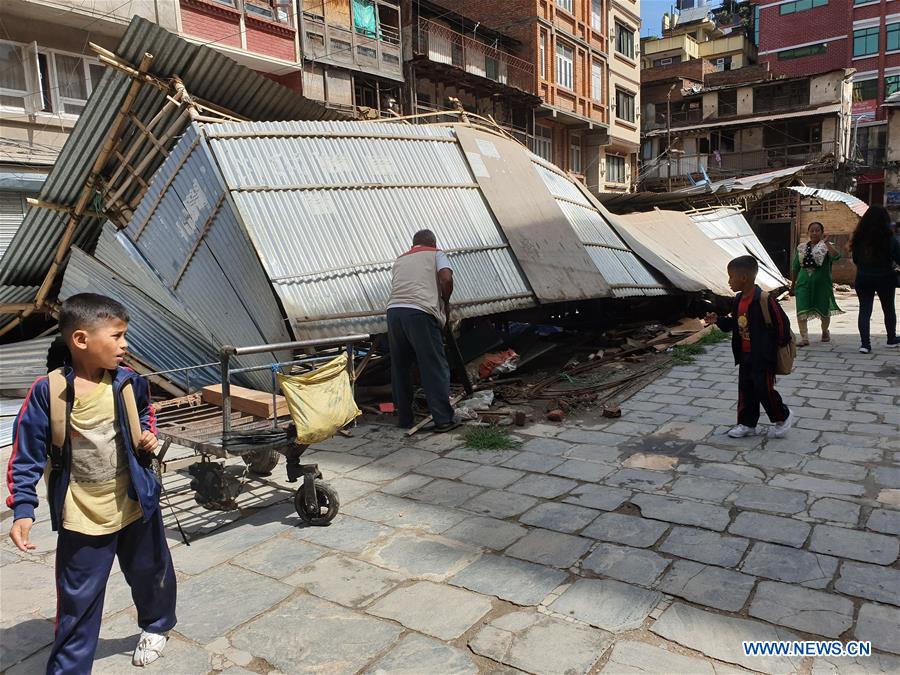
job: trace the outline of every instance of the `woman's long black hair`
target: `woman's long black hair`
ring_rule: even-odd
[[[887,210],[883,206],[871,205],[860,219],[851,237],[850,244],[852,251],[866,258],[877,256],[880,252],[889,250],[890,241],[892,234],[890,225],[891,219]]]

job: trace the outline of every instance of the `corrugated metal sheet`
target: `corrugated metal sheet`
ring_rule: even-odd
[[[830,202],[838,202],[843,203],[860,216],[864,215],[868,209],[868,205],[862,200],[854,196],[847,193],[835,190],[814,188],[805,186],[794,186],[788,188],[804,196],[819,199]]]
[[[0,191],[0,259],[1,259],[21,224],[25,213],[25,193],[16,191]]]
[[[732,258],[749,254],[755,256],[760,264],[758,279],[760,284],[772,288],[778,288],[788,283],[779,271],[777,266],[759,240],[739,209],[725,207],[714,210],[688,214],[701,230],[727,252]]]
[[[450,128],[392,124],[292,122],[288,123],[219,125],[203,127],[241,218],[298,338],[314,338],[356,331],[383,332],[393,259],[408,248],[415,231],[432,228],[455,268],[454,313],[459,318],[534,306],[534,298],[476,184]],[[259,186],[267,189],[241,190]]]
[[[55,338],[51,336],[14,343],[0,345],[0,391],[9,393],[27,391],[35,379],[47,373],[47,355],[49,347]]]
[[[218,345],[230,344],[239,346],[287,342],[290,337],[271,286],[261,267],[253,246],[238,222],[218,172],[211,160],[204,142],[199,142],[200,127],[192,126],[185,134],[166,163],[156,174],[130,225],[125,232],[165,286],[192,315],[196,316]],[[274,360],[272,355],[259,354],[240,357],[238,366],[264,365]],[[259,388],[270,386],[269,377],[262,372],[250,376]]]
[[[78,293],[87,292],[99,293],[117,300],[127,307],[130,317],[128,333],[129,350],[142,361],[156,370],[169,370],[216,362],[218,358],[216,348],[190,324],[170,312],[143,289],[132,284],[129,279],[79,249],[72,249],[60,294],[62,300]],[[218,368],[191,371],[190,376],[184,373],[167,376],[182,386],[194,388],[219,381]]]
[[[0,448],[6,447],[12,444],[13,431],[15,418],[19,411],[25,399],[0,397]]]
[[[532,164],[552,194],[589,254],[600,273],[612,289],[614,297],[625,297],[663,295],[668,293],[667,284],[657,278],[647,265],[632,252],[610,226],[599,211],[594,208],[582,192],[571,180],[550,164],[532,154]]]
[[[37,295],[38,287],[32,286],[0,285],[0,304],[22,304],[32,302]],[[0,327],[13,320],[14,315],[10,314],[0,314]]]
[[[237,63],[210,47],[193,44],[142,18],[135,16],[115,52],[130,63],[138,63],[145,51],[155,55],[149,72],[165,78],[178,75],[192,96],[204,99],[244,117],[263,120],[308,119],[334,120],[343,119],[343,115],[307,99]],[[40,193],[40,199],[53,203],[74,205],[131,83],[130,79],[120,72],[108,69],[89,100]],[[40,284],[49,269],[56,246],[66,228],[67,215],[59,212],[30,208],[9,249],[10,255],[0,259],[0,284]],[[146,124],[160,111],[166,101],[164,93],[145,85],[137,96],[131,111]],[[73,244],[91,252],[103,221],[85,216],[76,228]],[[134,194],[126,193],[126,201]]]

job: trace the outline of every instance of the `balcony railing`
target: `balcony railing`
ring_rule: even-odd
[[[416,39],[416,53],[427,56],[431,61],[448,64],[472,74],[514,87],[529,93],[534,93],[535,83],[535,71],[534,64],[478,41],[433,21],[419,17]]]
[[[720,152],[717,158],[715,153],[680,155],[673,153],[671,161],[671,174],[673,178],[683,177],[689,174],[699,174],[702,166],[713,179],[721,177],[737,177],[815,162],[835,152],[836,145],[834,141],[788,145],[741,152]],[[643,173],[645,179],[665,179],[668,175],[667,159],[662,158],[653,166],[646,169]]]
[[[702,110],[698,108],[689,110],[672,110],[671,123],[672,126],[683,126],[692,123],[698,123],[702,121]],[[656,110],[655,119],[656,124],[666,126],[666,109],[664,108]]]
[[[314,61],[321,61],[351,68],[363,69],[393,76],[402,76],[400,33],[398,28],[382,25],[378,26],[376,35],[371,36],[356,30],[351,27],[326,23],[323,17],[309,12],[303,12],[303,53],[305,58]]]

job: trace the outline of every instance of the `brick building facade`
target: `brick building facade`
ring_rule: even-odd
[[[760,62],[768,63],[776,76],[798,76],[840,68],[855,68],[853,98],[854,141],[850,164],[855,167],[857,196],[869,203],[884,203],[884,166],[888,134],[886,114],[883,104],[886,98],[900,89],[900,7],[895,0],[801,0],[786,2],[779,0],[753,0]]]

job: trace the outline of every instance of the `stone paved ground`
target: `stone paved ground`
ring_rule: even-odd
[[[362,425],[351,438],[336,438],[310,454],[341,493],[342,512],[328,528],[302,528],[284,494],[260,485],[241,497],[242,513],[210,513],[193,506],[184,475],[165,480],[187,528],[199,535],[189,548],[170,537],[179,578],[179,623],[164,658],[148,670],[172,673],[464,673],[490,672],[571,673],[710,673],[760,672],[843,673],[900,672],[900,572],[900,441],[898,437],[898,353],[885,350],[881,331],[873,355],[856,354],[854,300],[840,298],[849,314],[835,321],[833,343],[803,350],[795,372],[778,385],[799,418],[788,438],[729,439],[724,433],[734,419],[735,373],[727,345],[719,345],[690,365],[676,368],[623,404],[622,419],[530,425],[519,433],[524,444],[516,451],[472,451],[458,437],[421,435],[406,444],[392,428]],[[2,668],[11,673],[41,673],[53,631],[53,535],[44,521],[34,529],[40,553],[22,557],[5,539],[9,518],[2,522]],[[109,584],[96,672],[131,672],[128,658],[136,637],[135,613],[118,571]],[[876,655],[860,659],[743,657],[741,640],[799,638],[871,639]]]

